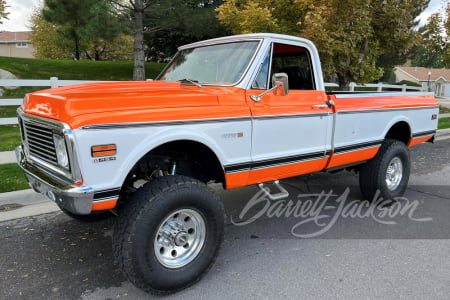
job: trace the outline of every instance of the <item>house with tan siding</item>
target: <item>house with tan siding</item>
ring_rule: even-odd
[[[0,56],[13,57],[30,58],[34,58],[34,49],[31,43],[30,39],[31,31],[14,32],[0,31]]]
[[[405,80],[410,81],[419,84],[426,90],[434,92],[436,96],[446,97],[450,97],[450,69],[433,69],[421,67],[396,67],[394,71],[396,83]]]

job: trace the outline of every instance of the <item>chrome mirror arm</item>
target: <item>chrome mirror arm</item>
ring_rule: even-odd
[[[251,99],[256,102],[260,102],[261,101],[263,96],[272,91],[279,88],[280,87],[284,85],[282,83],[278,83],[278,84],[271,88],[272,89],[267,90],[259,95],[254,95],[250,96]]]

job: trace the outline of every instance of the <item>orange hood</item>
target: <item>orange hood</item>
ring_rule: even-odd
[[[142,82],[108,82],[81,84],[45,90],[29,94],[26,98],[23,109],[27,113],[65,122],[73,128],[91,123],[103,123],[109,121],[103,118],[99,120],[99,115],[115,116],[116,122],[141,122],[154,120],[148,113],[148,109],[161,111],[162,108],[166,113],[162,119],[172,119],[177,117],[170,117],[166,112],[171,111],[189,110],[195,114],[195,107],[206,107],[211,113],[211,108],[219,105],[217,94],[217,88],[192,86],[160,81],[146,81]],[[140,116],[144,111],[147,117]],[[184,118],[188,117],[184,112]]]

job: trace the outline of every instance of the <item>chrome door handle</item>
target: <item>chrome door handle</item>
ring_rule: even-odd
[[[335,104],[333,100],[328,100],[327,99],[326,104],[324,104],[312,105],[312,108],[332,108]]]

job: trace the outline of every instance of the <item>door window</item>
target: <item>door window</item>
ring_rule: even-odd
[[[296,46],[277,43],[274,42],[272,52],[272,60],[269,73],[269,64],[270,50],[267,54],[252,87],[256,89],[266,89],[271,86],[271,78],[274,73],[286,73],[288,76],[290,90],[314,90],[315,88],[313,72],[310,55],[307,49],[303,47]]]

